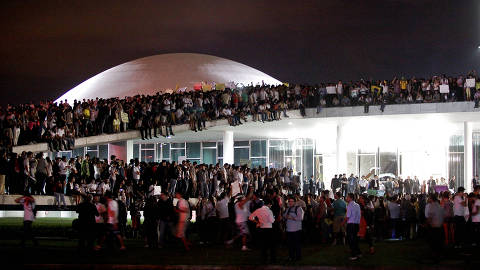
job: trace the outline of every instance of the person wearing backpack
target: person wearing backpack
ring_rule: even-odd
[[[25,247],[25,243],[26,239],[31,239],[34,245],[34,246],[38,246],[38,242],[34,236],[32,230],[32,225],[36,215],[35,203],[35,199],[32,197],[28,191],[25,191],[24,196],[15,199],[15,202],[23,204],[24,212],[23,231],[23,235],[21,243],[21,247]]]
[[[283,215],[286,224],[287,240],[287,246],[289,250],[289,261],[297,261],[301,259],[301,238],[302,222],[304,214],[303,210],[300,206],[296,205],[295,198],[296,197],[290,196],[288,198],[288,207],[285,211]]]

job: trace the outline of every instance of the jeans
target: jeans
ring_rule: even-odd
[[[347,226],[347,239],[351,252],[351,257],[356,256],[361,254],[361,252],[358,245],[358,236],[357,236],[359,229],[359,224],[352,223],[348,223]]]
[[[168,189],[169,194],[173,196],[175,192],[176,189],[177,179],[170,179],[170,184],[169,191]]]
[[[158,223],[158,243],[161,247],[162,246],[165,244],[166,234],[168,229],[171,228],[172,228],[172,223],[168,221],[162,220],[160,219]]]
[[[55,192],[54,194],[55,200],[54,198],[54,203],[55,207],[58,203],[58,207],[60,207],[60,200],[65,208],[66,206],[66,204],[64,194],[62,193]]]

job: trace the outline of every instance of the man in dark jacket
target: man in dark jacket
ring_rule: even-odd
[[[78,217],[78,221],[76,225],[78,229],[79,233],[79,250],[85,250],[85,241],[87,245],[86,247],[88,251],[93,249],[93,245],[95,234],[94,232],[96,220],[95,221],[95,216],[99,216],[97,209],[92,202],[93,197],[89,194],[82,203],[78,204],[76,212],[80,215]]]

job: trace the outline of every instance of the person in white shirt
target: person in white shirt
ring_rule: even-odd
[[[140,166],[138,161],[135,161],[135,164],[133,168],[133,178],[137,184],[139,182],[141,175],[141,171]]]
[[[251,249],[248,249],[246,244],[247,242],[247,238],[250,234],[247,223],[249,215],[249,203],[250,201],[248,197],[240,196],[237,200],[237,202],[234,207],[236,216],[235,220],[237,228],[238,234],[233,237],[234,238],[226,242],[227,245],[231,245],[235,240],[241,237],[242,239],[242,251],[247,251]]]
[[[175,210],[178,214],[178,219],[176,231],[176,237],[180,239],[182,242],[186,251],[190,251],[191,243],[187,240],[185,235],[186,225],[190,213],[188,201],[183,198],[181,193],[178,191],[174,194],[177,199],[177,204]]]
[[[220,195],[220,199],[219,199],[216,204],[216,208],[218,215],[219,220],[220,236],[221,241],[225,241],[230,227],[229,222],[229,217],[228,204],[230,200],[230,196],[229,196],[224,192]]]
[[[464,193],[464,187],[459,187],[457,193],[454,198],[453,202],[454,204],[453,208],[454,216],[455,229],[454,233],[455,237],[455,248],[460,248],[464,241],[466,226],[465,214],[466,210],[467,203],[467,199]]]
[[[122,237],[120,233],[119,223],[118,219],[119,211],[118,201],[112,199],[112,194],[109,190],[105,195],[106,201],[106,208],[107,212],[106,223],[106,229],[110,234],[115,236],[118,241],[120,245],[120,250],[125,250],[126,248]],[[95,247],[95,250],[99,250],[103,243],[102,238]]]
[[[471,214],[472,222],[472,226],[474,238],[473,244],[477,245],[477,247],[480,243],[480,200],[479,195],[475,195],[474,202],[472,208]]]
[[[32,226],[33,222],[35,219],[35,199],[34,199],[27,190],[23,196],[16,199],[15,200],[16,203],[20,203],[23,204],[24,212],[23,231],[23,235],[21,243],[22,248],[23,247],[25,246],[25,242],[27,238],[32,240],[33,244],[38,247],[38,242],[34,236],[32,230]]]
[[[271,264],[276,262],[276,241],[272,227],[275,220],[273,213],[270,208],[272,204],[271,200],[267,198],[264,201],[264,205],[253,212],[249,217],[249,219],[257,224],[258,234],[260,239],[261,247],[261,258],[263,263],[265,263],[267,259],[267,251],[270,250],[270,254]]]
[[[283,217],[286,222],[287,241],[287,245],[289,250],[289,261],[297,261],[301,259],[301,242],[302,226],[302,222],[304,214],[302,207],[296,205],[295,197],[291,195],[288,199],[288,206],[285,210]]]

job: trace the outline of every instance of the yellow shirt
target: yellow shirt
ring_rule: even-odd
[[[88,109],[84,109],[83,113],[84,115],[84,117],[89,118],[90,118],[90,110]]]
[[[407,88],[407,84],[409,83],[405,80],[401,80],[400,82],[400,86],[402,90],[406,90]]]

